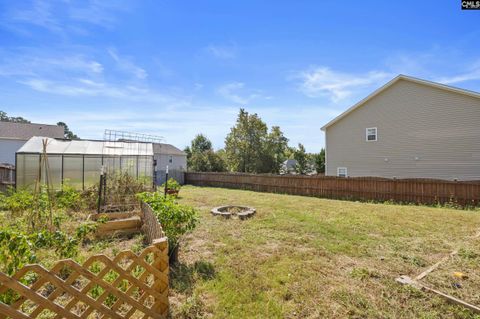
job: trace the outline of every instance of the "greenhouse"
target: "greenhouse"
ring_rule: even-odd
[[[102,170],[108,174],[123,172],[147,183],[153,183],[154,162],[153,157],[153,147],[151,143],[120,141],[63,140],[36,136],[32,138],[16,152],[16,182],[17,188],[33,188],[40,175],[42,183],[46,183],[48,178],[49,183],[53,189],[60,189],[64,183],[83,190],[98,184]]]

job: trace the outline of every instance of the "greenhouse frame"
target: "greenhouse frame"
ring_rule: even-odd
[[[16,152],[16,187],[21,189],[25,188],[30,189],[34,188],[39,175],[41,174],[42,183],[46,183],[46,177],[48,176],[50,186],[56,190],[62,189],[63,184],[67,184],[79,190],[84,190],[98,184],[102,170],[108,174],[119,172],[125,172],[139,180],[153,184],[154,169],[153,148],[151,143],[119,141],[68,140],[64,140],[34,136]],[[44,152],[44,142],[46,146],[46,157],[48,165],[41,165],[41,159]]]

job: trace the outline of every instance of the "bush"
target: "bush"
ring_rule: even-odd
[[[167,185],[167,189],[172,190],[174,190],[178,192],[181,188],[181,185],[173,178],[169,178],[168,181]],[[162,190],[163,189],[165,188],[165,184],[164,182],[161,186]]]
[[[3,195],[0,201],[1,209],[9,211],[14,215],[22,214],[26,211],[32,209],[34,202],[34,198],[32,193],[26,190],[19,190],[15,191],[15,189],[11,188],[7,191],[7,196]]]
[[[83,204],[81,192],[77,190],[71,186],[66,182],[63,186],[61,191],[56,194],[56,205],[58,208],[62,208],[70,210],[76,210],[82,208]]]
[[[138,194],[138,197],[143,201],[150,205],[154,212],[165,233],[168,238],[169,245],[169,249],[172,250],[177,246],[181,236],[193,230],[196,226],[198,222],[198,215],[194,208],[185,205],[181,205],[176,202],[174,197],[170,196],[165,196],[158,192],[152,193],[148,192]]]

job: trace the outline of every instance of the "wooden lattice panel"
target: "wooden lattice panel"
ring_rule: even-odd
[[[112,259],[104,255],[96,255],[89,258],[81,265],[70,259],[58,261],[50,271],[37,264],[26,266],[10,277],[0,272],[0,294],[6,303],[0,302],[0,319],[13,318],[90,318],[166,318],[168,311],[168,246],[166,238],[156,240],[138,255],[129,250],[121,252]]]
[[[151,207],[146,203],[142,202],[142,217],[143,221],[142,230],[145,235],[146,240],[151,243],[156,239],[165,237],[162,227],[158,221]]]

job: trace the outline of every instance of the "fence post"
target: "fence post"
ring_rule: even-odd
[[[153,287],[158,293],[162,295],[162,299],[155,299],[155,302],[152,308],[154,311],[166,317],[169,309],[168,296],[169,285],[168,278],[169,267],[168,250],[168,242],[166,237],[162,237],[164,238],[154,239],[152,244],[156,249],[154,256],[154,261],[152,265],[155,269],[158,269],[161,273],[165,274],[167,278],[166,282],[161,278],[155,277]]]

